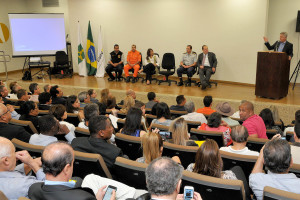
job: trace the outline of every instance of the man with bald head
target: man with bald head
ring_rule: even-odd
[[[0,103],[0,136],[4,137],[10,140],[11,140],[14,138],[15,138],[28,143],[31,136],[23,127],[18,126],[9,124],[9,123],[12,118],[11,114],[11,110],[7,108],[4,104]]]
[[[45,179],[45,175],[41,169],[41,164],[40,159],[34,159],[30,156],[28,152],[26,151],[15,152],[15,148],[11,141],[3,137],[0,137],[0,190],[5,194],[8,199],[17,199],[23,196],[27,197],[29,187],[33,184],[39,182],[43,181]],[[27,173],[31,168],[35,173],[37,177],[31,176],[26,176],[25,170]],[[23,164],[16,166],[16,161],[18,158]]]
[[[254,107],[252,103],[248,101],[246,101],[240,105],[239,109],[240,115],[240,119],[245,122],[243,122],[243,127],[244,125],[247,129],[249,134],[249,137],[253,137],[260,138],[268,139],[266,133],[266,128],[263,119],[259,116],[255,114],[254,113]]]
[[[130,89],[129,88],[126,92],[126,96],[131,96],[135,101],[135,103],[140,102],[142,101],[136,100],[136,94],[134,90]],[[124,104],[124,100],[123,100],[118,104],[123,105]]]

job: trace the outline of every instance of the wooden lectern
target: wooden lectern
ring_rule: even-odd
[[[290,62],[286,53],[280,52],[258,52],[257,61],[256,84],[255,91],[255,95],[261,97],[279,99],[284,97],[288,94],[289,78],[290,66]]]

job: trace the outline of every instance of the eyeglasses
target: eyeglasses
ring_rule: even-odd
[[[11,112],[8,108],[7,111],[1,115],[0,116],[1,117],[9,112]]]

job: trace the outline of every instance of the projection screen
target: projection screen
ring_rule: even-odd
[[[66,51],[66,38],[65,33],[64,14],[60,13],[50,14],[42,14],[12,13],[8,13],[9,18],[11,35],[13,53],[13,57],[45,56],[55,55],[56,51]]]

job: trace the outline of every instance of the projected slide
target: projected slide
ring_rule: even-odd
[[[32,56],[51,55],[55,55],[56,51],[66,51],[65,29],[64,20],[64,14],[8,14],[10,23],[11,36],[12,40],[13,56]]]

